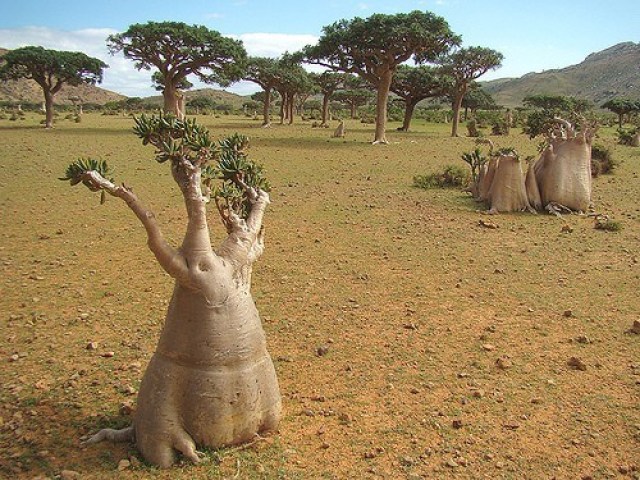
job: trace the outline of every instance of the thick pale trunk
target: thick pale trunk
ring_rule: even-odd
[[[134,422],[136,443],[145,459],[153,464],[166,468],[174,463],[176,449],[196,462],[195,445],[216,448],[251,441],[257,433],[276,428],[281,414],[281,401],[275,369],[266,348],[266,342],[259,316],[249,291],[238,284],[232,266],[213,261],[213,257],[203,257],[193,270],[208,284],[200,291],[176,284],[161,337],[141,383]]]
[[[555,203],[576,211],[586,211],[591,203],[591,141],[593,132],[586,128],[577,134],[571,126],[566,133],[566,138],[560,137],[554,137],[535,165],[535,174],[540,193],[542,205],[546,207],[551,203]]]
[[[457,137],[458,135],[459,119],[459,115],[462,102],[465,92],[457,92],[452,106],[453,108],[452,126],[452,130],[451,137]]]
[[[164,104],[163,109],[165,114],[172,114],[176,116],[180,115],[179,114],[178,103],[178,93],[176,89],[169,85],[166,85],[163,91],[163,98]]]
[[[378,83],[377,88],[376,122],[375,135],[373,142],[373,144],[388,144],[385,133],[386,131],[387,111],[387,103],[389,95],[389,91],[393,76],[392,70],[388,70],[383,72]]]
[[[538,185],[535,175],[535,162],[531,162],[528,167],[526,176],[525,181],[526,190],[528,199],[530,204],[534,209],[539,210],[543,207],[542,202]]]
[[[527,196],[524,177],[519,159],[511,155],[501,155],[497,164],[489,192],[490,213],[506,212],[510,212],[526,210],[532,211]]]
[[[265,93],[263,111],[263,122],[262,127],[266,128],[271,125],[270,117],[271,99],[271,89],[265,89],[264,91]]]
[[[478,200],[483,201],[489,200],[489,194],[490,190],[495,174],[499,161],[499,157],[493,155],[488,162],[486,171],[479,180]]]
[[[344,122],[345,121],[341,120],[333,135],[334,138],[343,138],[345,135],[345,127]]]
[[[49,129],[53,128],[54,110],[54,105],[53,101],[54,99],[54,95],[46,90],[44,91],[45,99],[45,128]]]
[[[289,94],[288,103],[287,101],[288,111],[288,115],[287,113],[288,120],[288,124],[292,125],[294,121],[295,103],[295,97],[293,94]]]
[[[631,142],[631,146],[637,147],[640,146],[640,132],[637,132],[632,138]]]
[[[327,125],[329,114],[329,98],[330,98],[329,94],[325,93],[323,97],[322,110],[322,120],[320,126],[324,126]]]

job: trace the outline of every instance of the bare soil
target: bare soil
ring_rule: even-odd
[[[0,478],[51,478],[68,469],[88,478],[244,479],[443,478],[537,479],[640,478],[640,335],[625,332],[640,318],[640,149],[615,145],[612,131],[603,130],[596,141],[611,148],[622,164],[614,173],[594,180],[595,209],[622,223],[621,232],[596,231],[591,217],[514,214],[486,217],[468,195],[458,190],[420,190],[412,187],[412,176],[441,170],[445,164],[463,164],[459,155],[474,148],[473,139],[448,137],[449,126],[415,122],[412,133],[395,133],[389,125],[390,146],[371,146],[372,127],[346,121],[346,139],[329,138],[332,130],[312,129],[309,122],[260,130],[258,121],[238,117],[200,118],[217,136],[239,131],[252,137],[251,157],[263,162],[273,185],[271,206],[266,217],[266,251],[254,268],[253,293],[263,321],[284,397],[285,415],[277,433],[243,448],[207,452],[203,465],[185,464],[164,472],[141,463],[132,444],[80,446],[80,438],[104,426],[127,426],[140,378],[156,344],[173,284],[146,248],[144,231],[129,210],[114,198],[100,206],[98,195],[56,180],[69,162],[80,156],[104,157],[115,169],[115,180],[126,182],[153,208],[168,237],[177,245],[184,230],[183,206],[165,165],[156,164],[131,132],[130,118],[85,115],[81,124],[62,122],[50,132],[39,128],[37,116],[18,122],[0,122]],[[511,137],[494,137],[499,147],[514,146],[523,157],[536,153],[536,144],[512,129]]]

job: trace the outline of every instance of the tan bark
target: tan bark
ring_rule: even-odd
[[[478,196],[478,200],[483,201],[487,201],[489,198],[489,194],[490,190],[495,174],[499,161],[499,156],[491,156],[486,168],[486,172],[483,173],[480,182],[479,180]]]
[[[173,166],[173,175],[183,194],[189,219],[184,240],[179,250],[172,249],[164,240],[152,213],[144,207],[130,189],[116,186],[93,171],[85,176],[95,189],[99,187],[124,200],[142,222],[148,232],[149,246],[164,269],[177,279],[158,346],[141,381],[133,427],[117,431],[107,429],[97,433],[86,443],[93,443],[105,439],[120,441],[134,438],[145,460],[162,468],[167,468],[175,462],[177,450],[194,463],[199,461],[196,445],[215,448],[251,441],[259,432],[276,429],[281,413],[281,399],[275,370],[267,349],[264,331],[250,292],[252,264],[263,251],[262,219],[270,198],[266,193],[247,188],[245,192],[253,204],[246,221],[231,213],[228,217],[229,236],[215,253],[210,246],[204,198],[200,189],[200,169],[186,163]]]
[[[632,137],[631,146],[637,147],[640,146],[640,131],[639,131]]]
[[[334,138],[343,138],[345,135],[345,129],[344,120],[340,120],[340,122],[333,135]]]
[[[542,210],[542,202],[537,182],[535,175],[535,161],[531,161],[528,166],[525,181],[526,191],[527,197],[532,208],[536,210]]]
[[[514,154],[508,155],[501,155],[497,164],[489,192],[488,197],[490,208],[489,213],[508,212],[527,210],[532,211],[532,209],[527,198],[524,178],[519,159]]]
[[[579,211],[586,211],[591,203],[591,146],[594,130],[585,125],[579,133],[567,122],[558,118],[557,122],[562,126],[553,130],[549,138],[549,144],[535,165],[535,175],[540,192],[542,204],[545,208],[550,204],[558,204],[572,210]]]
[[[392,70],[386,70],[381,73],[377,88],[376,120],[375,136],[374,137],[373,144],[388,144],[385,133],[386,131],[387,111],[387,103],[389,95],[389,91],[392,80],[393,74]]]

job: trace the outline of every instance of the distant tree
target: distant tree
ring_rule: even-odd
[[[532,110],[527,115],[526,124],[523,129],[524,133],[528,134],[530,138],[543,134],[547,134],[549,129],[554,125],[554,118],[560,117],[564,118],[568,118],[575,122],[580,116],[584,116],[593,106],[588,100],[579,99],[569,96],[547,95],[530,95],[523,99],[524,106]]]
[[[163,82],[164,112],[178,115],[180,113],[178,108],[179,86],[188,75],[194,75],[206,83],[214,83],[225,86],[241,78],[246,60],[246,52],[241,42],[223,36],[218,32],[196,24],[192,26],[179,22],[146,22],[148,23],[131,25],[126,32],[109,36],[107,42],[111,55],[122,51],[126,58],[134,60],[136,68],[148,70],[154,67],[158,69]]]
[[[306,62],[324,66],[332,70],[358,74],[377,89],[376,115],[376,128],[373,144],[388,143],[385,135],[388,97],[393,77],[398,66],[412,58],[418,62],[429,61],[446,52],[454,45],[459,44],[459,38],[452,33],[446,21],[430,12],[413,11],[394,15],[375,14],[365,19],[357,17],[351,20],[341,20],[323,28],[323,33],[316,45],[307,47],[301,52]]]
[[[34,80],[42,89],[45,101],[45,128],[53,128],[54,102],[54,97],[65,84],[76,86],[84,83],[94,85],[102,81],[104,69],[108,67],[105,63],[98,59],[90,57],[80,52],[50,50],[34,46],[28,46],[10,51],[3,56],[0,65],[0,79],[19,79],[24,78]]]
[[[263,106],[263,122],[262,127],[269,127],[271,124],[270,114],[272,98],[272,92],[278,84],[280,77],[280,70],[281,68],[279,59],[263,57],[249,57],[243,79],[258,84],[263,90],[263,96],[262,100]]]
[[[206,96],[201,95],[192,97],[188,99],[187,105],[195,110],[198,115],[202,110],[213,109],[216,107],[216,102],[211,98]]]
[[[454,81],[452,88],[452,95],[453,101],[452,105],[453,113],[452,131],[451,136],[458,136],[459,114],[463,99],[468,89],[471,82],[475,80],[488,71],[500,67],[504,56],[501,53],[491,49],[482,47],[469,47],[460,49],[445,57],[442,63],[446,72],[453,77]]]
[[[640,101],[634,101],[630,99],[626,98],[615,98],[604,103],[601,107],[609,110],[618,115],[618,127],[622,128],[624,121],[624,116],[630,113],[640,111]]]
[[[371,85],[357,76],[353,75],[347,75],[344,85],[344,89],[336,92],[333,97],[336,101],[344,103],[349,107],[350,113],[350,118],[354,119],[358,118],[357,111],[358,107],[368,104],[373,99],[374,95],[371,89]]]
[[[477,110],[494,110],[499,108],[492,96],[483,89],[479,87],[473,88],[471,86],[463,98],[461,107],[465,109],[464,117],[466,118],[469,110],[473,116]]]
[[[403,125],[398,129],[402,131],[408,131],[415,107],[419,102],[427,98],[440,97],[446,95],[451,82],[450,76],[448,78],[440,68],[428,66],[423,66],[413,67],[406,65],[400,65],[397,69],[391,84],[390,90],[403,99],[405,108]]]
[[[280,124],[286,123],[292,124],[294,120],[294,115],[295,97],[300,94],[305,95],[313,88],[313,84],[310,79],[309,75],[295,59],[289,55],[285,55],[279,62],[279,70],[277,84],[275,88],[281,96],[280,113]]]
[[[329,107],[331,98],[337,90],[344,88],[347,74],[329,71],[319,74],[311,73],[310,78],[318,87],[323,96],[322,105],[322,117],[320,126],[326,126],[329,118]]]

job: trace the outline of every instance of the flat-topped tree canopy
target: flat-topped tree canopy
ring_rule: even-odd
[[[104,62],[80,52],[62,51],[45,49],[38,46],[28,46],[10,51],[2,57],[2,62],[0,66],[0,79],[17,79],[24,78],[34,80],[42,88],[45,99],[45,108],[46,114],[45,127],[50,129],[53,125],[53,101],[55,96],[65,84],[76,86],[84,83],[94,85],[102,82],[104,69],[108,67]]]
[[[301,53],[306,62],[321,65],[333,70],[357,74],[375,86],[378,92],[376,118],[376,131],[374,143],[387,143],[385,136],[386,108],[391,80],[398,65],[413,58],[417,62],[433,61],[460,42],[460,38],[452,32],[444,19],[430,12],[416,11],[391,15],[383,14],[375,14],[365,19],[358,17],[351,20],[341,20],[323,28],[323,33],[316,45],[305,47]]]
[[[148,70],[156,67],[165,83],[163,93],[166,112],[176,114],[176,88],[189,75],[194,75],[205,83],[214,83],[225,86],[241,79],[246,62],[247,54],[241,41],[222,36],[219,32],[197,25],[190,25],[180,22],[148,22],[144,24],[133,24],[125,32],[109,36],[107,42],[111,55],[122,51],[126,58],[134,60],[136,68]]]

